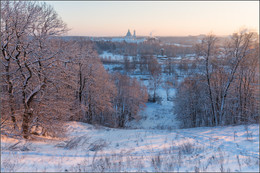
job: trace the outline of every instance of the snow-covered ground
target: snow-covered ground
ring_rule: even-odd
[[[142,118],[138,121],[132,121],[128,124],[130,128],[153,129],[166,129],[170,130],[171,129],[175,129],[179,128],[178,122],[176,121],[175,116],[173,113],[173,102],[171,101],[167,101],[167,97],[165,89],[161,85],[156,92],[156,93],[161,99],[161,100],[155,103],[146,103],[146,105],[145,109],[138,113],[141,117]],[[175,94],[176,90],[174,88],[170,88],[172,89],[169,89],[169,98],[173,98]],[[132,77],[136,77],[137,79],[142,78],[149,79],[149,75],[137,75],[139,76],[132,75]],[[150,81],[146,80],[141,82],[144,84],[149,90],[149,82]],[[151,91],[148,92],[152,95]]]
[[[3,136],[1,138],[1,172],[11,171],[28,172],[45,172],[59,172],[70,171],[77,172],[96,171],[100,172],[105,171],[110,171],[114,172],[123,171],[169,171],[192,172],[196,171],[209,172],[215,171],[248,172],[259,172],[259,125],[249,125],[247,130],[243,125],[238,126],[216,127],[209,127],[185,129],[162,130],[154,129],[116,129],[97,126],[76,122],[67,122],[68,136],[66,139],[58,140],[52,140],[45,138],[41,138],[36,141],[25,141],[21,139],[8,138]],[[20,142],[15,146],[16,142]]]
[[[105,51],[103,53],[99,55],[100,57],[106,60],[118,61],[119,62],[124,62],[124,57],[126,57],[123,55],[119,54],[115,54]],[[128,58],[129,61],[132,61],[132,56],[125,56]]]
[[[164,43],[167,45],[172,45],[180,47],[192,47],[194,45],[188,45],[176,43]]]
[[[133,60],[133,56],[126,56],[119,54],[115,54],[105,51],[103,53],[98,56],[104,60],[111,61],[116,61],[120,63],[123,63],[124,62],[124,58],[127,57],[130,62]],[[195,60],[196,55],[194,54],[187,54],[180,56],[180,55],[173,57],[169,57],[170,59],[179,60],[185,59],[188,60]],[[165,60],[160,60],[158,57],[159,63],[163,63],[164,61]],[[203,57],[201,56],[197,59],[203,59]],[[156,56],[158,55],[153,55]]]

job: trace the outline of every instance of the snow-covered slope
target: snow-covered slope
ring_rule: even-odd
[[[167,98],[165,90],[161,87],[157,90],[157,94],[161,97],[161,101],[160,102],[152,103],[146,103],[146,107],[143,111],[139,112],[140,117],[142,118],[138,121],[131,121],[128,125],[128,127],[132,128],[147,129],[167,129],[169,130],[179,128],[178,120],[177,122],[173,113],[173,102],[171,101],[167,101]],[[170,92],[169,97],[173,97],[174,93],[175,93],[175,89],[170,89],[169,94]],[[147,83],[146,86],[148,85]]]
[[[87,124],[75,122],[71,122],[67,124],[68,132],[68,137],[63,141],[46,139],[42,138],[37,141],[27,141],[1,136],[1,171],[43,172],[44,171],[50,172],[53,171],[57,172],[70,171],[76,172],[85,171],[149,171],[187,171],[191,172],[198,171],[208,172],[211,171],[239,171],[259,172],[259,125],[251,125],[246,128],[244,126],[210,127],[186,129],[163,130],[145,129],[116,129],[94,126]],[[16,146],[11,146],[20,141]]]

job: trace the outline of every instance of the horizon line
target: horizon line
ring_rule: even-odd
[[[181,36],[175,35],[163,36],[157,35],[151,36],[147,35],[143,35],[137,36],[135,37],[194,37],[201,36],[205,36],[208,34],[200,34],[198,35],[179,35]],[[72,37],[111,37],[113,38],[118,37],[122,38],[126,36],[101,36],[103,35],[99,36],[95,36],[81,35],[63,35],[63,36],[67,37],[65,36]],[[214,34],[217,36],[222,37],[227,37],[233,34],[223,35],[218,35]]]

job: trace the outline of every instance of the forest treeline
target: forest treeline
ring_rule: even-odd
[[[150,54],[148,55],[156,55],[160,54],[160,50],[163,48],[166,55],[172,57],[179,56],[183,56],[186,54],[190,54],[194,53],[194,48],[192,47],[183,47],[179,46],[162,44],[160,41],[147,41],[139,43],[129,43],[124,41],[122,42],[116,42],[101,40],[97,41],[93,41],[94,45],[94,47],[98,52],[99,53],[103,53],[101,52],[106,51],[115,54],[127,55],[131,56],[144,55]]]
[[[146,88],[135,79],[116,73],[110,75],[104,68],[98,56],[91,43],[82,39],[75,41],[66,41],[57,37],[69,31],[66,25],[60,18],[53,8],[45,3],[22,1],[1,1],[1,130],[6,129],[10,129],[17,133],[21,134],[24,138],[29,138],[31,134],[58,136],[65,131],[63,123],[70,120],[75,120],[94,124],[97,123],[113,127],[124,127],[127,121],[137,118],[137,114],[140,109],[145,106],[147,99],[147,93]]]
[[[259,123],[259,94],[260,90],[259,79],[259,36],[256,32],[251,32],[247,29],[240,29],[240,31],[227,38],[223,44],[218,43],[218,38],[212,34],[207,35],[202,41],[201,43],[196,45],[196,51],[198,56],[203,59],[199,62],[203,65],[200,71],[186,77],[182,83],[178,87],[176,96],[174,109],[178,119],[182,122],[183,127],[213,126],[234,124],[255,123]]]

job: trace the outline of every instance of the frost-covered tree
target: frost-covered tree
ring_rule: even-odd
[[[152,101],[155,102],[156,100],[156,95],[157,90],[160,85],[162,77],[161,79],[161,66],[158,62],[156,58],[151,58],[150,60],[149,58],[148,68],[150,75],[150,81],[149,79],[150,87],[150,91],[151,89],[153,93],[152,96]]]
[[[67,44],[71,45],[70,49],[68,50],[71,60],[66,63],[67,66],[73,68],[75,72],[76,78],[76,89],[75,91],[76,95],[76,99],[74,111],[75,111],[75,115],[71,117],[71,120],[76,120],[85,122],[90,123],[96,123],[103,124],[105,120],[107,115],[113,110],[112,101],[116,93],[114,84],[106,70],[105,70],[101,61],[98,56],[97,52],[95,51],[91,42],[87,41],[82,38],[75,41],[71,41]]]
[[[85,72],[86,81],[85,85],[86,89],[83,92],[84,97],[85,101],[86,111],[86,115],[84,118],[87,122],[92,123],[94,122],[92,121],[97,121],[102,122],[102,116],[105,116],[105,111],[113,109],[112,108],[112,100],[115,94],[115,87],[112,81],[110,80],[109,75],[104,68],[100,60],[96,58],[97,59],[89,59],[89,63]]]
[[[117,89],[117,93],[115,98],[113,102],[114,110],[113,118],[115,122],[114,126],[119,127],[125,127],[125,124],[130,121],[134,119],[138,119],[138,112],[143,108],[144,108],[146,102],[148,98],[147,91],[146,87],[140,84],[137,80],[138,79],[133,79],[127,76],[117,73],[113,75],[113,77]]]
[[[207,105],[208,105],[207,92],[205,94],[206,89],[204,76],[199,75],[195,75],[191,77],[186,77],[182,83],[178,86],[174,102],[174,112],[176,115],[178,120],[182,123],[181,126],[184,127],[209,126],[212,125],[211,122],[212,121],[211,117],[211,113]]]
[[[123,58],[124,62],[123,61],[124,65],[124,70],[126,73],[127,74],[130,72],[131,68],[131,63],[128,56],[124,56],[124,60]]]
[[[175,82],[175,80],[173,76],[169,77],[169,75],[165,80],[163,84],[163,88],[165,89],[167,98],[167,101],[169,101],[169,99],[170,89],[173,88],[174,85],[173,85]]]
[[[200,77],[196,74],[190,76],[188,81],[198,81],[191,83],[186,80],[180,84],[175,101],[179,108],[185,108],[186,111],[180,112],[180,109],[176,109],[179,118],[184,120],[184,117],[193,117],[190,123],[183,123],[188,127],[208,125],[210,126],[232,124],[238,124],[258,121],[258,117],[259,96],[255,93],[259,92],[258,84],[259,80],[259,75],[256,73],[259,72],[259,45],[258,34],[245,30],[241,30],[226,40],[225,44],[219,44],[216,39],[216,37],[211,34],[206,37],[198,47],[200,56],[204,57],[204,73],[200,72]],[[192,91],[196,92],[196,96],[192,97],[186,95]],[[201,100],[199,102],[195,102],[191,99]],[[218,49],[215,45],[218,44]]]
[[[16,124],[16,116],[21,114],[21,125],[23,137],[28,139],[32,125],[35,120],[35,109],[38,105],[35,103],[40,103],[46,92],[51,86],[49,83],[49,71],[51,71],[55,68],[56,56],[60,53],[60,49],[55,49],[53,37],[61,34],[67,31],[66,25],[62,21],[52,7],[44,3],[20,1],[3,1],[1,4],[1,61],[5,71],[3,76],[7,89],[11,115],[13,123]]]
[[[198,47],[200,51],[201,52],[197,51],[205,58],[205,64],[206,78],[208,91],[212,114],[210,115],[215,116],[211,119],[213,119],[215,124],[218,125],[218,121],[216,109],[216,106],[213,101],[213,96],[211,84],[211,78],[212,70],[211,63],[212,59],[216,57],[217,55],[216,49],[217,51],[216,44],[217,38],[213,34],[209,34],[203,39],[201,45],[199,46]]]

